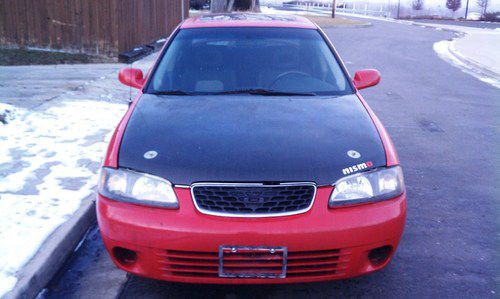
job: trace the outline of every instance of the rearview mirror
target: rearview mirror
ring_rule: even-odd
[[[361,70],[355,73],[353,80],[355,87],[359,90],[363,89],[377,85],[380,81],[381,77],[380,72],[374,69],[367,69],[365,70]]]
[[[140,69],[130,68],[123,68],[119,73],[119,81],[123,84],[134,88],[141,89],[145,83],[145,79],[143,73]]]

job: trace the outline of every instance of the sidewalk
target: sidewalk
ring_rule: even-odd
[[[125,64],[98,64],[94,65],[22,66],[14,67],[0,67],[0,110],[11,110],[7,124],[0,123],[0,297],[17,287],[25,288],[41,277],[34,277],[32,263],[45,252],[37,252],[41,246],[54,236],[54,232],[62,225],[70,222],[81,213],[80,209],[89,209],[93,204],[97,173],[111,133],[125,112],[131,89],[118,83],[117,73]],[[149,68],[155,58],[151,56],[133,64],[145,70]],[[137,90],[132,90],[133,98]]]
[[[472,62],[477,64],[483,68],[490,70],[500,77],[500,31],[488,32],[478,32],[466,31],[467,35],[460,39],[456,40],[451,46],[455,48],[453,49]]]
[[[490,76],[500,80],[500,30],[487,29],[443,24],[421,23],[415,22],[415,24],[425,26],[460,32],[464,34],[461,38],[455,39],[449,43],[449,49],[451,53],[455,55],[464,62],[469,64]]]

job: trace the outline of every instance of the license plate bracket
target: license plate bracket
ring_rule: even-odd
[[[241,246],[221,245],[219,248],[219,267],[218,271],[219,277],[228,278],[286,278],[287,256],[287,247],[279,246],[272,247],[268,246]]]

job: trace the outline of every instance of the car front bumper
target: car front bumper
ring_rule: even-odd
[[[387,201],[355,206],[330,209],[327,202],[333,187],[320,187],[317,191],[314,204],[308,212],[298,215],[263,218],[240,218],[205,215],[196,210],[189,189],[185,188],[175,188],[180,208],[175,210],[137,205],[114,201],[99,195],[97,206],[99,228],[105,245],[114,263],[123,270],[138,275],[161,280],[196,283],[221,283],[234,284],[307,282],[340,279],[362,275],[381,269],[387,265],[397,247],[404,228],[406,213],[406,193]],[[285,248],[287,252],[285,278],[266,278],[220,277],[219,250],[221,246],[240,246],[266,248]],[[389,245],[391,250],[386,259],[374,262],[368,258],[371,250]],[[120,252],[121,248],[134,253],[133,258],[124,256]]]

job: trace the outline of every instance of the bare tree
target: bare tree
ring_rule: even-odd
[[[419,11],[423,9],[424,7],[424,0],[413,0],[411,4],[411,7],[415,10]]]
[[[489,1],[487,0],[477,0],[477,4],[482,10],[482,11],[483,16],[486,12],[488,4]]]
[[[461,6],[461,0],[446,0],[446,7],[451,10],[452,10],[453,14],[453,18],[455,14],[455,13]]]
[[[211,12],[216,13],[231,12],[236,10],[241,11],[245,11],[260,12],[260,0],[211,0]]]

